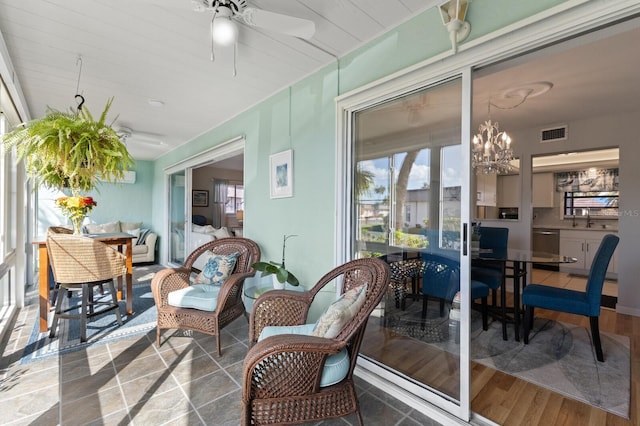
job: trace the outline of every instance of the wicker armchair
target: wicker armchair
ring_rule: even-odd
[[[369,315],[380,302],[389,285],[389,268],[381,259],[369,258],[351,261],[330,271],[310,290],[302,293],[283,290],[268,291],[257,299],[252,310],[249,327],[249,340],[251,347],[243,364],[242,424],[298,424],[304,422],[341,417],[355,412],[361,426],[362,419],[352,376]],[[264,327],[274,325],[300,325],[305,323],[309,308],[316,294],[327,285],[335,282],[342,283],[341,294],[367,283],[365,301],[352,319],[344,325],[338,335],[332,339],[312,336],[287,334],[272,336],[258,342],[258,337]],[[346,377],[334,385],[319,387],[325,361],[328,355],[339,353],[345,347],[349,355],[349,367]]]
[[[82,290],[82,298],[80,315],[64,313],[78,307],[71,307],[63,312],[62,307],[63,297],[57,297],[55,312],[49,336],[54,338],[59,318],[81,319],[81,342],[86,342],[86,323],[88,318],[110,311],[115,310],[118,323],[122,324],[113,278],[122,276],[127,273],[126,256],[106,244],[87,237],[64,234],[58,234],[51,232],[47,238],[47,248],[55,280],[59,287],[69,290]],[[93,286],[108,283],[111,296],[111,302],[93,302]],[[94,305],[103,305],[102,310],[94,311]]]
[[[242,290],[245,278],[256,275],[250,265],[260,260],[260,250],[257,244],[251,240],[244,238],[223,238],[206,243],[195,250],[188,256],[182,267],[174,269],[166,269],[159,272],[153,278],[151,286],[158,314],[156,343],[159,348],[161,344],[161,329],[184,329],[193,330],[212,335],[217,336],[217,352],[221,356],[220,339],[220,330],[225,326],[240,316],[246,313],[242,298]],[[196,260],[208,251],[221,255],[230,255],[234,253],[239,253],[234,270],[222,285],[219,292],[216,309],[212,312],[188,308],[175,307],[168,304],[168,296],[170,292],[187,287],[191,284],[189,279],[192,272],[197,272],[193,265]]]

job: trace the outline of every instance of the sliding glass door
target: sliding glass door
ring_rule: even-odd
[[[468,325],[468,270],[463,223],[468,222],[469,210],[468,140],[463,145],[463,77],[458,77],[428,87],[424,87],[355,111],[350,116],[351,140],[351,199],[350,204],[351,258],[381,257],[391,265],[392,282],[387,295],[378,311],[370,320],[362,347],[362,366],[466,420],[469,414]]]
[[[169,207],[169,233],[170,237],[169,250],[169,263],[177,265],[181,265],[185,258],[185,244],[187,229],[185,229],[186,221],[186,187],[185,170],[181,170],[168,175]]]

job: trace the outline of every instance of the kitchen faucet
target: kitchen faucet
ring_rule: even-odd
[[[587,208],[587,217],[586,228],[591,228],[591,225],[594,223],[591,221],[590,214],[590,208]]]

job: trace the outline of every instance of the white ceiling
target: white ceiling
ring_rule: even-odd
[[[435,4],[435,0],[248,0],[249,6],[313,20],[318,28],[309,43],[297,38],[272,33],[241,24],[237,57],[237,77],[232,76],[232,48],[216,48],[216,62],[210,61],[210,13],[195,12],[191,0],[0,0],[0,27],[33,119],[42,116],[48,106],[60,110],[76,107],[75,95],[79,91],[86,99],[85,106],[97,116],[110,96],[115,98],[109,118],[117,119],[115,126],[131,128],[134,133],[127,143],[130,152],[136,159],[154,159],[214,127],[335,60],[334,55],[339,57]],[[149,106],[150,99],[163,101],[164,107]]]
[[[191,0],[0,0],[0,27],[33,118],[43,116],[47,106],[64,110],[75,106],[76,87],[84,96],[89,110],[96,116],[110,96],[115,98],[110,117],[117,118],[116,126],[132,128],[133,134],[127,144],[136,159],[154,159],[218,125],[316,70],[373,38],[435,4],[434,0],[249,0],[249,6],[314,20],[317,30],[310,42],[242,25],[239,40],[236,77],[232,77],[232,58],[229,49],[216,48],[217,61],[210,62],[209,14],[194,12]],[[598,32],[477,71],[474,75],[474,129],[487,118],[488,101],[507,109],[491,107],[491,118],[510,130],[549,126],[587,117],[639,109],[640,95],[640,24],[633,19],[606,31]],[[388,115],[385,120],[375,120],[366,127],[370,138],[378,138],[382,135],[420,132],[420,127],[442,128],[453,124],[442,120],[459,116],[460,100],[439,96],[434,98],[415,98],[409,103],[397,103],[382,113]],[[501,99],[500,94],[517,87],[543,81],[553,84],[552,89],[511,109],[519,99]],[[161,100],[165,105],[159,108],[149,105],[149,99]]]
[[[640,110],[640,20],[636,19],[617,26],[575,39],[476,71],[473,78],[473,116],[472,131],[477,132],[480,124],[488,119],[499,122],[501,130],[546,129],[578,120],[599,116]],[[365,112],[358,128],[360,138],[385,145],[391,137],[395,140],[403,139],[423,146],[426,139],[445,144],[459,142],[441,137],[448,130],[459,128],[461,114],[460,83],[454,82],[383,104]],[[528,88],[533,91],[526,98],[522,96]]]

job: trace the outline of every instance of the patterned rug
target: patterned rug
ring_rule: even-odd
[[[473,361],[517,377],[628,419],[630,399],[630,341],[628,337],[601,332],[605,363],[598,362],[591,341],[590,330],[582,327],[540,318],[535,319],[528,346],[514,340],[513,325],[509,324],[509,340],[503,341],[500,321],[491,322],[487,331],[482,331],[481,314],[472,310],[471,339],[470,353]],[[430,302],[425,323],[421,319],[421,302],[410,304],[406,311],[397,311],[385,319],[386,326],[401,335],[412,337],[456,354],[460,350],[452,337],[455,328],[448,316],[440,317],[437,303]]]
[[[23,353],[21,364],[28,363],[87,348],[93,345],[99,345],[143,334],[155,328],[157,317],[154,300],[150,288],[150,283],[155,273],[164,267],[157,265],[134,267],[133,276],[133,302],[134,314],[125,316],[125,301],[119,302],[123,325],[118,325],[114,311],[97,316],[87,323],[87,342],[80,343],[80,321],[63,319],[59,321],[55,337],[49,338],[49,332],[40,333],[38,317],[37,316],[28,342]],[[79,303],[79,292],[74,292],[72,299],[64,295],[63,309]],[[96,292],[95,298],[111,298],[107,287],[102,297]]]

